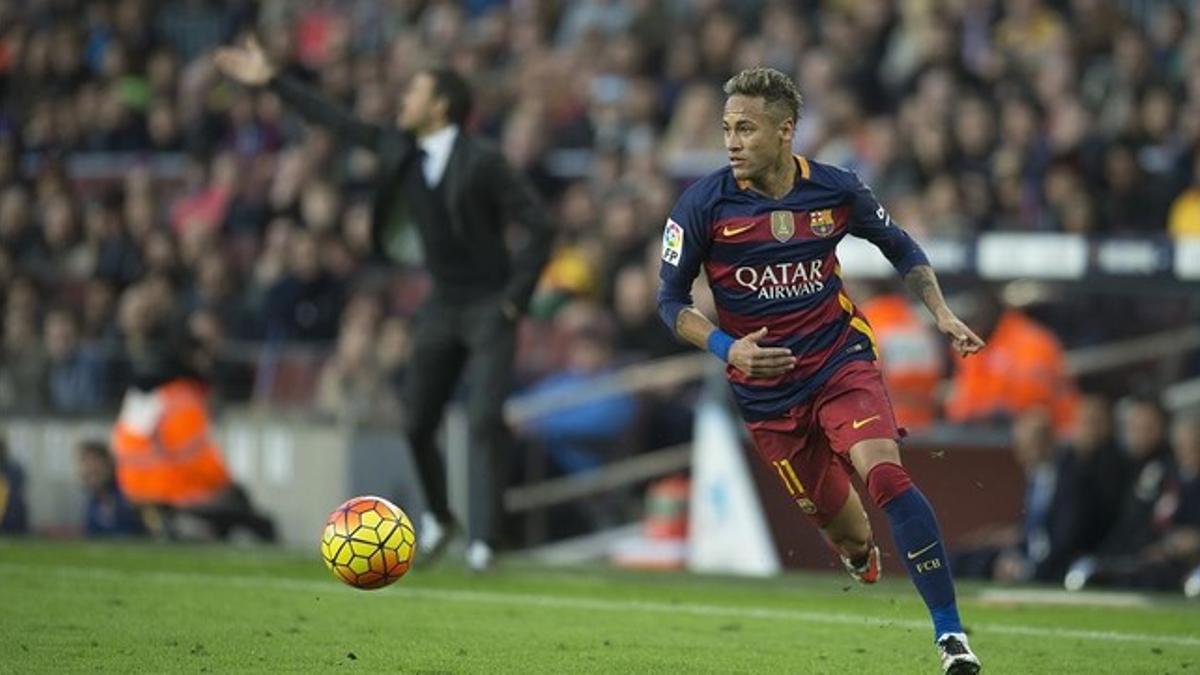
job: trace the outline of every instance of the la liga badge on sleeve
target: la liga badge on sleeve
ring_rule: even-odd
[[[678,223],[671,219],[668,219],[664,231],[663,237],[662,260],[669,264],[677,266],[681,257],[684,235],[684,230]]]

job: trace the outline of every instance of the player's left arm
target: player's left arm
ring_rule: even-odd
[[[961,355],[965,356],[978,352],[986,344],[950,310],[945,300],[933,268],[921,247],[893,220],[866,185],[856,179],[849,232],[871,241],[887,258],[903,279],[910,292],[921,300],[935,320],[938,330],[951,339],[953,348]]]

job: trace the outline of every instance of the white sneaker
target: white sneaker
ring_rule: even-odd
[[[453,521],[442,523],[432,512],[426,512],[422,516],[420,529],[418,533],[418,564],[429,564],[434,562],[442,555],[457,533],[458,529]]]
[[[1095,558],[1091,557],[1082,557],[1072,564],[1064,578],[1064,588],[1069,591],[1078,591],[1083,589],[1091,579],[1096,570],[1097,564]]]
[[[1200,567],[1197,568],[1191,572],[1185,581],[1183,589],[1185,597],[1190,598],[1200,598]]]
[[[939,637],[936,642],[939,652],[942,667],[944,675],[974,675],[981,671],[981,663],[969,648],[966,635],[962,633],[947,633]]]
[[[465,557],[466,563],[469,569],[475,572],[483,572],[490,569],[494,561],[494,552],[488,544],[481,540],[473,540],[469,544],[466,550]]]

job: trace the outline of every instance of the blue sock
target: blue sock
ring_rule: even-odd
[[[963,631],[956,604],[953,582],[935,516],[929,502],[914,485],[893,498],[884,506],[896,546],[914,584],[929,609],[934,626],[935,639],[947,633]]]

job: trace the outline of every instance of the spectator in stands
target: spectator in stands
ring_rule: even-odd
[[[146,530],[140,513],[126,499],[119,488],[116,478],[114,461],[105,443],[98,440],[86,440],[77,445],[77,464],[80,480],[86,492],[86,499],[84,515],[84,535],[88,537],[123,536],[135,536],[145,534]]]
[[[103,356],[95,345],[80,342],[78,322],[74,314],[63,308],[49,310],[44,321],[44,341],[48,364],[48,406],[50,412],[60,414],[76,414],[96,411],[103,405],[106,392],[106,364]]]
[[[920,431],[927,428],[939,417],[939,387],[945,365],[945,358],[940,342],[904,292],[896,290],[880,293],[868,284],[855,284],[848,295],[860,299],[859,306],[872,328],[880,351],[880,362],[898,424],[910,431]]]
[[[158,536],[181,537],[178,523],[199,518],[217,538],[226,539],[236,530],[244,529],[265,542],[275,540],[274,522],[255,510],[244,490],[232,480],[212,431],[208,400],[208,380],[212,357],[201,336],[194,333],[195,327],[175,315],[169,294],[151,280],[129,289],[122,301],[121,315],[130,363],[130,384],[111,434],[118,484],[132,505],[151,510],[156,516],[147,522]]]
[[[123,195],[114,192],[104,196],[101,201],[89,203],[85,209],[85,225],[90,246],[94,248],[96,258],[94,275],[122,287],[127,285],[142,277],[143,271],[140,251],[126,229],[123,217]]]
[[[1175,483],[1178,495],[1177,503],[1172,518],[1175,525],[1183,527],[1200,528],[1200,414],[1194,412],[1179,414],[1173,422],[1173,454],[1175,461]]]
[[[15,183],[6,186],[0,196],[0,246],[15,258],[21,258],[35,246],[37,234],[32,225],[32,216],[29,195],[25,188]]]
[[[348,309],[343,319],[334,354],[322,367],[317,386],[316,405],[319,410],[343,423],[352,424],[357,422],[382,420],[395,410],[395,400],[385,372],[377,362],[375,349],[378,337],[377,314],[351,313]]]
[[[267,291],[264,309],[266,320],[266,335],[269,340],[282,340],[304,342],[328,342],[336,338],[339,315],[344,296],[343,285],[322,267],[320,257],[320,245],[316,234],[306,229],[297,229],[289,234],[287,268],[285,275]]]
[[[248,400],[253,389],[253,368],[248,365],[245,353],[226,349],[226,331],[224,321],[215,311],[203,307],[187,313],[186,320],[194,346],[194,357],[199,371],[207,374],[212,399],[218,403]]]
[[[1120,512],[1112,529],[1097,548],[1100,555],[1127,555],[1131,552],[1140,550],[1156,539],[1161,532],[1161,522],[1156,524],[1155,505],[1166,489],[1172,468],[1171,451],[1168,444],[1166,415],[1156,395],[1141,393],[1129,397],[1118,405],[1119,441],[1129,463],[1130,484],[1122,499]]]
[[[1120,233],[1143,232],[1161,228],[1165,214],[1151,194],[1147,178],[1137,161],[1132,147],[1122,142],[1106,148],[1104,159],[1104,190],[1099,211],[1102,227],[1107,231]]]
[[[1005,15],[995,26],[995,40],[998,48],[1015,61],[1017,65],[1030,73],[1034,73],[1047,56],[1060,49],[1067,36],[1067,29],[1057,11],[1043,5],[1042,0],[1017,0],[1007,4]]]
[[[543,447],[557,472],[568,474],[595,469],[614,457],[629,453],[629,434],[636,419],[637,402],[630,394],[615,393],[608,396],[573,405],[567,405],[525,422],[522,429],[523,435]],[[569,399],[592,389],[596,381],[611,373],[614,367],[613,340],[613,326],[604,312],[596,305],[580,302],[563,309],[555,323],[574,338],[566,366],[563,370],[538,382],[526,392],[527,396]]]
[[[2,356],[0,360],[0,401],[5,409],[11,412],[38,412],[42,410],[47,399],[46,356],[38,325],[37,310],[40,299],[36,284],[30,278],[18,278],[10,282],[5,299]]]
[[[0,534],[22,534],[29,530],[28,514],[26,500],[24,472],[18,464],[9,458],[7,443],[0,437]]]
[[[228,256],[219,247],[206,251],[202,254],[195,267],[186,307],[193,310],[202,309],[212,312],[219,319],[225,333],[234,338],[247,337],[251,332],[251,319],[247,314],[244,294],[240,293],[239,275],[233,268]]]
[[[1057,338],[1046,329],[1014,308],[1005,308],[993,293],[981,287],[957,299],[956,311],[967,323],[978,328],[977,333],[987,341],[988,348],[974,358],[956,360],[950,395],[945,405],[947,419],[956,422],[985,422],[1010,419],[1027,410],[1041,408],[1049,410],[1056,430],[1063,435],[1070,429],[1077,401],[1073,382],[1065,371],[1062,348]]]
[[[410,363],[412,339],[409,321],[399,316],[390,316],[382,320],[375,348],[375,359],[391,391],[384,394],[385,404],[392,410],[398,409],[403,410],[402,402],[398,400],[398,393],[403,391],[403,383]]]
[[[1019,525],[976,534],[965,550],[956,552],[953,564],[957,574],[1001,581],[1057,581],[1062,577],[1076,552],[1077,529],[1081,516],[1080,491],[1087,488],[1081,484],[1077,459],[1071,452],[1057,452],[1050,417],[1046,410],[1032,409],[1018,414],[1013,426],[1013,453],[1025,476],[1025,491]]]
[[[92,256],[83,243],[73,204],[67,195],[55,195],[40,206],[41,217],[40,230],[42,235],[35,252],[30,253],[37,262],[30,262],[39,272],[39,276],[48,282],[56,278],[79,279],[87,277],[91,272],[93,264]]]
[[[196,238],[204,239],[214,234],[224,221],[237,188],[240,173],[236,158],[231,152],[217,154],[206,167],[203,159],[193,158],[186,173],[186,193],[171,206],[170,221],[172,229],[183,243]]]
[[[1033,410],[1021,414],[1014,426],[1014,450],[1026,473],[1026,487],[1021,544],[1018,549],[1001,556],[995,571],[995,577],[1004,580],[1029,580],[1049,581],[1061,579],[1076,552],[1077,526],[1084,515],[1079,513],[1081,491],[1088,488],[1080,482],[1078,458],[1069,452],[1056,452],[1054,433],[1049,414],[1043,410]]]
[[[719,116],[721,107],[719,91],[713,85],[697,82],[684,89],[665,132],[661,150],[664,154],[663,160],[670,166],[687,167],[689,161],[699,164],[708,161],[702,157],[696,158],[695,153],[722,153],[724,149],[719,130],[712,127],[711,120]]]
[[[609,318],[599,306],[585,302],[577,302],[564,308],[555,319],[558,328],[571,336],[571,346],[564,369],[541,380],[527,390],[525,395],[535,400],[560,402],[553,409],[524,422],[518,432],[534,449],[528,461],[540,463],[549,460],[548,473],[554,476],[594,471],[615,460],[635,454],[638,450],[639,402],[635,396],[622,391],[573,403],[572,396],[585,395],[615,370],[613,347],[614,329]],[[632,504],[633,495],[618,491],[592,498],[574,508],[559,509],[554,515],[552,527],[562,530],[560,536],[595,530],[628,522],[623,507]],[[542,467],[525,466],[526,478],[542,475]],[[581,520],[572,526],[573,517]]]
[[[658,358],[684,352],[684,346],[668,332],[663,330],[656,311],[653,277],[648,276],[643,265],[638,261],[621,268],[616,275],[613,299],[616,328],[615,345],[621,353],[634,358]]]
[[[93,278],[86,282],[83,293],[80,335],[84,341],[93,341],[104,344],[115,339],[117,331],[116,322],[116,305],[117,297],[115,285],[105,279]]]
[[[1075,457],[1079,478],[1077,515],[1079,519],[1074,549],[1080,554],[1095,553],[1115,524],[1132,480],[1131,460],[1116,440],[1112,404],[1107,397],[1096,393],[1088,393],[1081,396],[1068,448]]]
[[[1145,471],[1139,474],[1132,502],[1127,503],[1142,525],[1144,531],[1107,543],[1100,555],[1082,558],[1073,565],[1065,580],[1068,590],[1077,590],[1086,586],[1116,586],[1162,590],[1180,590],[1190,572],[1200,564],[1200,416],[1181,414],[1174,420],[1172,432],[1173,463],[1150,464],[1146,466],[1166,466],[1165,475],[1153,485]],[[1121,548],[1126,543],[1142,543],[1134,548]],[[1136,424],[1149,425],[1148,418]],[[1147,429],[1134,434],[1149,433]]]
[[[1180,238],[1200,237],[1200,151],[1193,151],[1194,158],[1191,181],[1188,187],[1176,197],[1170,208],[1168,223],[1168,230],[1173,237]]]

